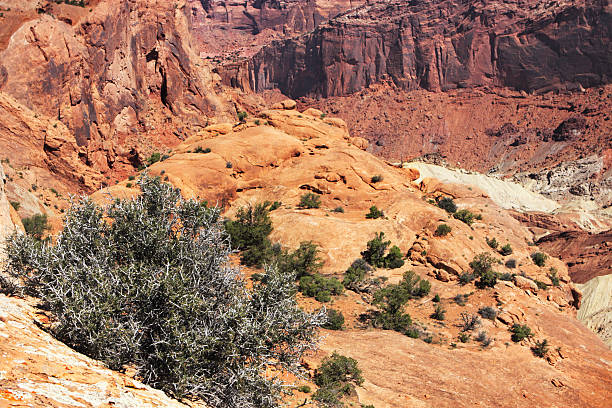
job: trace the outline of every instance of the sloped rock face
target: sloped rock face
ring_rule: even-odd
[[[190,45],[189,21],[184,2],[176,4],[155,0],[124,1],[108,0],[97,5],[74,26],[55,18],[52,14],[42,14],[36,19],[26,22],[13,34],[7,47],[0,55],[0,90],[38,114],[61,121],[73,135],[77,145],[84,148],[82,160],[97,171],[107,172],[117,167],[138,164],[138,149],[145,143],[171,144],[180,141],[182,126],[204,127],[213,115],[222,117],[229,109],[213,90],[214,76],[204,64],[199,65],[197,55]]]
[[[612,19],[609,2],[594,0],[548,3],[532,0],[493,1],[420,0],[410,2],[398,1],[373,3],[344,14],[319,27],[311,33],[297,38],[277,42],[265,48],[246,63],[250,88],[257,91],[276,88],[293,97],[308,95],[324,97],[349,94],[387,78],[403,89],[423,88],[433,91],[482,85],[506,86],[521,90],[538,92],[555,89],[576,89],[607,83],[612,75]]]
[[[583,295],[582,305],[578,312],[577,316],[587,327],[593,331],[612,349],[612,274],[596,277],[583,284],[577,286],[582,291]],[[609,268],[608,272],[612,271]]]

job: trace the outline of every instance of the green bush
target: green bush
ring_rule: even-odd
[[[371,183],[377,183],[383,180],[383,176],[381,175],[376,175],[371,178]]]
[[[341,206],[337,206],[339,207],[334,208],[332,211],[336,213],[344,213],[345,211],[343,207]]]
[[[497,248],[499,244],[496,239],[495,237],[491,239],[487,238],[485,238],[487,243],[490,248],[495,249]]]
[[[474,258],[472,262],[470,262],[470,266],[473,270],[475,275],[480,278],[476,285],[480,288],[490,287],[494,287],[497,282],[497,273],[492,269],[492,265],[498,261],[487,253],[481,253]]]
[[[433,298],[432,301],[435,303],[437,303],[441,301],[441,299],[439,295],[440,294],[436,294]]]
[[[483,318],[491,320],[495,320],[497,316],[497,311],[495,308],[488,306],[479,309],[478,312]]]
[[[458,211],[453,214],[453,217],[471,226],[476,218],[475,214],[466,209],[463,209]]]
[[[323,328],[333,330],[342,330],[345,320],[344,316],[340,311],[333,309],[327,309],[327,322],[323,326]]]
[[[329,278],[319,274],[311,276],[302,276],[299,281],[299,290],[306,296],[313,297],[320,302],[329,302],[332,295],[340,295],[343,291],[343,287],[340,281],[334,277]]]
[[[316,194],[310,192],[301,196],[299,206],[301,208],[311,209],[314,208],[319,208],[321,204],[321,200],[319,196]]]
[[[512,269],[516,268],[517,264],[515,259],[509,259],[505,262],[505,266],[508,268]]]
[[[473,281],[475,278],[474,274],[469,272],[462,272],[464,273],[460,274],[458,280],[461,285],[465,285]]]
[[[537,266],[542,267],[544,266],[548,257],[547,255],[541,252],[536,252],[531,255],[531,257],[533,261]]]
[[[475,314],[470,314],[463,312],[462,312],[460,316],[462,321],[461,326],[461,331],[464,332],[471,331],[473,330],[481,325],[481,320],[479,316]]]
[[[448,197],[443,197],[437,200],[437,205],[438,207],[443,209],[447,212],[452,214],[456,212],[457,211],[457,207],[452,198]]]
[[[512,333],[511,339],[515,342],[519,342],[528,337],[532,337],[533,335],[530,328],[526,325],[515,324],[509,329]]]
[[[513,250],[510,244],[508,242],[507,244],[501,247],[500,252],[503,256],[507,256],[513,253]]]
[[[379,307],[382,311],[374,319],[375,325],[386,330],[393,330],[401,332],[405,332],[412,323],[410,316],[402,311],[403,307],[410,299],[423,297],[429,294],[431,286],[430,282],[422,279],[412,271],[408,271],[404,273],[402,281],[397,284],[388,285],[374,293],[373,304]]]
[[[316,245],[310,241],[303,241],[297,249],[293,252],[287,251],[283,251],[278,255],[276,257],[275,261],[278,268],[281,273],[288,273],[295,274],[297,279],[299,279],[304,276],[315,275],[321,268],[323,264],[318,255],[320,251]]]
[[[389,251],[389,253],[385,255],[387,247],[392,243],[389,241],[384,241],[384,232],[379,232],[375,237],[367,243],[367,249],[361,253],[364,260],[374,267],[380,267],[393,269],[401,267],[404,263],[401,251],[397,246],[393,246]]]
[[[15,211],[18,211],[20,207],[20,203],[16,201],[10,201],[11,206],[12,206]]]
[[[306,385],[302,385],[298,387],[297,390],[303,393],[311,393],[312,391],[310,386]]]
[[[545,339],[541,341],[537,341],[535,345],[531,349],[534,355],[543,358],[546,356],[549,350],[548,340],[546,339]]]
[[[40,241],[47,230],[51,228],[48,222],[48,218],[46,214],[36,214],[30,217],[24,218],[23,217],[22,221],[26,234]]]
[[[194,151],[194,153],[205,153],[203,154],[210,153],[211,151],[211,149],[207,147],[208,148],[203,148],[200,146],[198,146]]]
[[[368,272],[370,272],[372,269],[365,260],[361,259],[356,259],[346,271],[342,282],[344,286],[348,289],[356,290],[355,285],[363,280]]]
[[[469,342],[469,341],[471,337],[468,333],[462,332],[460,332],[458,336],[458,338],[461,343],[465,343]]]
[[[548,277],[550,280],[552,285],[556,287],[558,287],[560,284],[560,280],[557,274],[557,272],[556,268],[552,267],[550,269],[550,274],[549,272]]]
[[[237,116],[240,122],[245,122],[246,119],[248,115],[247,114],[245,111],[238,111],[237,114]]]
[[[465,306],[469,296],[468,294],[458,294],[453,297],[453,301],[458,305],[463,306]]]
[[[298,372],[303,352],[314,347],[317,329],[326,320],[323,311],[313,315],[301,311],[294,298],[295,290],[294,276],[282,274],[269,267],[265,272],[265,279],[248,289],[239,270],[230,266],[231,248],[217,209],[210,209],[202,202],[182,199],[179,191],[155,178],[144,176],[138,181],[142,194],[130,200],[117,200],[104,209],[88,199],[81,199],[68,210],[63,228],[55,243],[40,244],[28,236],[13,235],[9,247],[9,275],[22,283],[21,290],[40,299],[54,316],[53,334],[71,347],[116,369],[131,366],[143,381],[178,398],[189,397],[199,398],[212,407],[277,407],[286,387],[276,378],[263,377],[261,367],[268,367],[280,372]]]
[[[246,265],[251,266],[260,266],[268,262],[272,259],[273,255],[272,245],[268,237],[272,230],[272,224],[269,214],[271,202],[266,202],[239,208],[236,214],[236,220],[225,220],[225,228],[229,235],[231,240],[232,248],[243,251],[241,255],[241,262]]]
[[[445,224],[440,224],[437,228],[435,232],[435,235],[438,236],[444,236],[448,235],[451,231],[452,229],[449,225]]]
[[[533,280],[536,284],[538,288],[538,289],[542,290],[546,290],[548,289],[548,285],[545,283],[536,279],[533,279]]]
[[[371,206],[369,210],[369,213],[366,214],[366,219],[375,219],[384,217],[384,212],[380,210],[375,206]]]
[[[156,152],[152,154],[151,155],[147,160],[147,164],[150,166],[155,163],[159,162],[161,158],[161,154],[158,152]]]
[[[358,362],[354,359],[340,355],[335,352],[331,356],[324,359],[321,365],[317,370],[314,377],[314,382],[319,388],[313,396],[314,400],[327,406],[336,406],[340,405],[340,398],[351,393],[354,389],[355,385],[361,385],[364,381],[361,371],[358,366]]]
[[[131,175],[127,178],[131,181],[134,181],[135,180],[135,176],[133,175]]]
[[[438,304],[435,309],[431,316],[433,319],[440,320],[440,321],[445,320],[445,316],[446,310],[441,306],[443,305]]]

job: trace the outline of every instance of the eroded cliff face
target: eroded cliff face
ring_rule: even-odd
[[[492,1],[421,0],[417,1],[386,1],[365,5],[335,18],[306,35],[278,42],[266,47],[243,65],[240,86],[258,91],[276,88],[293,97],[309,95],[324,97],[349,94],[387,78],[402,89],[422,88],[433,91],[483,85],[505,86],[520,90],[539,92],[556,89],[576,89],[607,83],[612,73],[612,18],[609,2],[597,0],[569,1],[547,3],[534,0]]]
[[[131,168],[142,160],[142,151],[153,145],[162,146],[176,144],[184,135],[185,128],[196,129],[209,123],[212,117],[222,117],[234,109],[227,101],[219,97],[215,85],[215,77],[191,47],[190,24],[184,2],[178,4],[155,0],[129,1],[109,0],[93,6],[75,25],[55,17],[53,9],[45,9],[37,18],[23,24],[11,37],[6,49],[0,53],[0,92],[7,94],[39,116],[54,118],[65,125],[79,147],[83,148],[82,161],[96,171],[105,173],[122,168]]]

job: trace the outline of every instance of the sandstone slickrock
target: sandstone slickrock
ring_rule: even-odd
[[[602,276],[598,276],[591,279],[586,283],[577,285],[583,294],[582,303],[577,315],[578,319],[582,321],[585,325],[596,333],[612,349],[612,274]]]
[[[609,3],[596,0],[570,1],[547,3],[536,1],[473,1],[438,0],[434,1],[385,1],[368,4],[343,14],[318,27],[312,32],[296,38],[276,42],[266,47],[247,62],[248,83],[241,85],[257,91],[277,87],[286,94],[295,97],[308,95],[325,97],[350,94],[386,78],[402,89],[424,88],[432,91],[479,85],[505,86],[521,90],[541,92],[552,89],[576,89],[608,83],[612,71],[611,13]]]

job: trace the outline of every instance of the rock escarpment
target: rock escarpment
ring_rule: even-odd
[[[612,75],[612,17],[609,2],[596,0],[567,1],[552,3],[536,1],[496,1],[419,0],[408,2],[402,1],[378,2],[360,7],[335,18],[306,35],[278,42],[266,47],[245,64],[241,85],[257,91],[276,88],[293,97],[308,95],[326,97],[353,93],[376,82],[387,80],[404,89],[424,88],[433,91],[484,85],[504,86],[521,90],[539,92],[556,89],[577,89],[607,83]]]

